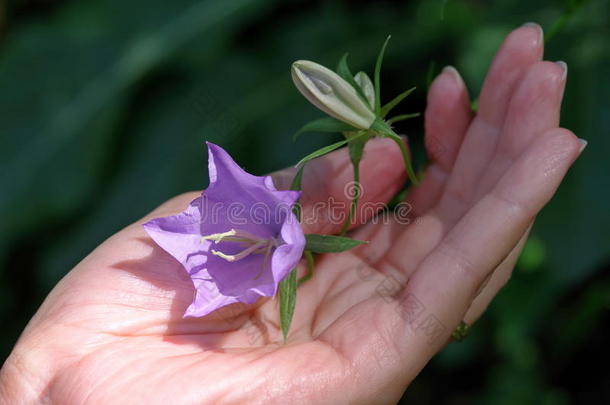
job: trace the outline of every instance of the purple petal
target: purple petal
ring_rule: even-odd
[[[277,292],[278,284],[299,262],[305,245],[305,239],[301,226],[292,211],[292,207],[301,194],[296,191],[277,191],[270,176],[258,177],[243,171],[223,149],[208,142],[210,184],[201,197],[195,199],[183,213],[169,217],[154,219],[144,224],[145,230],[156,243],[180,262],[189,273],[196,290],[193,302],[185,312],[185,316],[203,316],[221,307],[238,302],[250,304],[262,296],[273,296]],[[246,248],[243,244],[229,241],[214,242],[201,240],[203,235],[226,232],[232,229],[244,230],[270,242],[279,239],[280,245],[276,247],[270,244],[269,254],[258,252],[238,260],[231,262],[211,253],[210,248],[233,256]]]
[[[153,219],[143,225],[144,228],[150,237],[163,249],[180,262],[189,273],[204,265],[207,260],[205,253],[210,242],[202,243],[201,240],[200,223],[201,215],[199,209],[201,197],[198,197],[190,203],[187,209],[183,212],[174,216]]]
[[[275,251],[272,258],[272,269],[275,286],[287,276],[290,271],[296,267],[302,256],[306,241],[300,224],[295,215],[291,213],[287,218],[282,227],[281,232],[281,236],[285,244],[281,245]]]
[[[207,315],[215,310],[224,306],[239,302],[238,298],[229,296],[222,295],[218,290],[214,282],[206,279],[207,272],[206,271],[202,278],[195,276],[192,277],[193,283],[195,287],[195,296],[193,302],[187,309],[184,314],[185,317],[199,317]]]

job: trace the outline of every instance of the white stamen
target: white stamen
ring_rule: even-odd
[[[222,252],[211,249],[211,253],[228,261],[231,262],[240,260],[248,256],[253,253],[260,248],[267,244],[268,244],[268,240],[262,240],[258,242],[238,253],[234,255],[228,255]]]
[[[244,244],[245,249],[235,254],[231,255],[218,250],[211,249],[210,251],[212,254],[230,262],[238,261],[252,254],[264,254],[264,258],[262,267],[256,278],[260,277],[269,260],[272,249],[278,245],[278,241],[274,238],[264,238],[243,230],[235,229],[231,229],[225,232],[209,234],[201,237],[201,242],[208,240],[212,241],[216,244],[223,242],[230,242]]]

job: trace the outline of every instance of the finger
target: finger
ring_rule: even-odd
[[[440,213],[449,220],[454,221],[458,219],[470,205],[475,195],[477,186],[489,163],[494,152],[512,95],[528,69],[541,58],[543,50],[542,29],[537,25],[525,25],[510,33],[496,55],[485,80],[479,100],[479,110],[470,127],[461,148],[453,170],[438,206]]]
[[[527,240],[531,227],[531,223],[528,228],[517,244],[508,255],[493,272],[488,280],[481,289],[465,314],[463,320],[468,325],[472,325],[481,316],[498,293],[506,284],[510,278],[515,265]]]
[[[415,319],[407,318],[406,322],[415,327],[405,343],[412,351],[428,351],[428,355],[436,352],[462,319],[484,281],[498,264],[505,258],[517,243],[537,213],[551,198],[569,167],[577,157],[581,144],[571,132],[564,129],[551,129],[541,136],[525,151],[491,191],[480,200],[451,230],[435,250],[425,259],[412,276],[401,297],[416,297],[428,315],[421,315]]]
[[[480,100],[480,111],[471,123],[441,197],[437,205],[411,225],[400,235],[396,237],[392,248],[378,265],[388,274],[403,273],[403,278],[407,279],[410,273],[439,242],[445,233],[466,211],[476,199],[476,191],[494,152],[497,140],[513,93],[527,71],[541,57],[542,49],[541,30],[539,26],[526,25],[512,32],[504,42],[497,54],[486,78]]]
[[[303,192],[300,200],[302,207],[301,220],[305,233],[316,233],[331,234],[339,232],[349,213],[353,190],[353,168],[346,148],[315,160],[306,166],[303,178]],[[404,170],[395,170],[403,165],[400,150],[392,140],[380,138],[374,138],[366,143],[360,166],[360,197],[352,227],[364,223],[377,213],[400,190],[405,180]],[[285,178],[287,172],[289,179],[295,170],[281,171],[280,177]]]
[[[564,90],[567,71],[565,63],[545,62],[537,62],[529,69],[511,99],[505,122],[502,129],[502,134],[489,167],[479,185],[477,196],[483,195],[490,188],[534,138],[549,129],[559,126],[560,108]]]
[[[472,117],[469,99],[465,85],[461,77],[455,68],[447,66],[433,82],[429,90],[425,118],[426,135],[425,136],[426,150],[430,160],[421,184],[410,191],[406,199],[408,206],[402,207],[409,210],[407,216],[411,217],[420,216],[436,203],[455,160],[464,136]],[[406,216],[397,221],[370,223],[359,229],[353,237],[371,242],[358,248],[355,252],[367,263],[372,264],[378,261],[384,255],[400,233],[404,231]]]
[[[353,171],[346,147],[307,163],[305,168],[302,183],[303,192],[301,198],[303,228],[306,233],[335,233],[339,231],[348,213],[351,200],[348,189],[353,179]],[[358,209],[354,224],[364,223],[394,195],[398,192],[405,179],[404,170],[396,170],[397,167],[402,167],[402,157],[394,142],[388,139],[373,138],[366,144],[360,168],[362,189],[359,207],[367,206],[367,209]],[[163,204],[137,223],[142,223],[153,217],[172,215],[184,210],[192,200],[199,196],[201,192],[189,192],[176,197]],[[279,189],[289,189],[296,173],[294,167],[271,174],[275,185]]]
[[[433,82],[428,93],[427,104],[425,115],[425,141],[426,149],[430,162],[421,184],[410,192],[407,198],[413,209],[415,215],[423,214],[436,203],[457,156],[460,147],[472,117],[469,98],[466,87],[461,77],[455,68],[448,66],[442,72]]]
[[[511,161],[524,150],[534,137],[559,124],[559,117],[568,66],[564,63],[539,62],[531,67],[515,94],[512,98],[503,128],[503,135],[499,142],[492,164],[481,182],[477,195],[482,196],[507,169]],[[475,299],[465,316],[464,321],[470,325],[479,318],[493,299],[510,278],[513,269],[529,233],[531,226],[514,249],[492,274],[489,281]]]

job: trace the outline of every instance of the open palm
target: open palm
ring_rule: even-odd
[[[473,323],[508,279],[534,217],[551,197],[578,154],[582,143],[569,131],[557,128],[566,69],[559,63],[542,62],[542,39],[539,27],[528,25],[511,32],[494,60],[480,96],[478,114],[472,115],[466,89],[455,69],[444,69],[430,88],[426,113],[426,144],[431,161],[421,185],[411,191],[409,225],[395,218],[372,218],[372,210],[361,209],[352,235],[371,243],[346,253],[317,257],[316,275],[300,287],[295,315],[287,345],[282,343],[276,300],[261,300],[253,306],[232,305],[203,318],[181,318],[195,291],[182,266],[147,238],[140,224],[150,218],[174,214],[184,209],[197,193],[190,193],[172,199],[145,218],[117,233],[97,248],[56,286],[26,329],[0,374],[0,399],[15,403],[166,403],[179,404],[202,403],[394,403],[427,362],[446,344],[454,328],[463,320]],[[330,199],[345,203],[344,187],[352,178],[347,152],[339,151],[313,162],[305,171],[303,206],[306,232],[335,233],[342,225],[316,208],[316,203]],[[362,163],[363,205],[386,202],[404,183],[400,152],[390,141],[377,139],[368,143]],[[286,185],[292,174],[290,170],[274,174],[277,186]]]

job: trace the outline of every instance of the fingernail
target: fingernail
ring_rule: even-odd
[[[459,86],[464,86],[464,82],[456,68],[450,65],[449,65],[445,67],[444,67],[442,71],[443,73],[447,73],[453,76],[454,79],[458,85]]]
[[[522,27],[530,27],[535,29],[538,30],[539,34],[539,42],[542,43],[544,38],[544,33],[542,28],[538,23],[532,22],[528,22],[524,24],[523,23]]]
[[[563,70],[562,80],[565,80],[567,76],[568,71],[568,67],[566,62],[562,61],[557,61],[556,64],[558,64]]]
[[[579,151],[579,155],[585,149],[588,143],[587,141],[581,138],[579,138],[579,141],[581,145]]]

